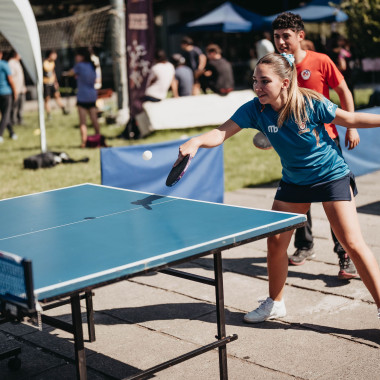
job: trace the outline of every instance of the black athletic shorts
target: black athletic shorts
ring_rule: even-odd
[[[77,105],[78,106],[79,106],[86,109],[90,109],[96,107],[96,103],[94,102],[79,102],[78,100]]]
[[[351,171],[347,175],[339,179],[327,182],[319,183],[308,185],[298,185],[287,183],[281,180],[275,196],[276,200],[292,203],[310,203],[317,202],[340,201],[351,201],[351,195],[350,189],[351,187],[355,197],[358,192],[356,185],[355,178]]]
[[[44,93],[44,98],[51,97],[49,98],[53,98],[55,94],[56,90],[55,84],[45,84],[43,85]]]

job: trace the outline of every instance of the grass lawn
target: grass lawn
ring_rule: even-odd
[[[365,88],[361,89],[358,89],[354,90],[355,98],[355,108],[358,109],[362,108],[366,108],[367,105],[369,101],[370,96],[373,92],[373,89],[369,88]],[[331,90],[330,93],[330,100],[339,105],[340,105],[339,97],[338,96],[335,91]]]
[[[52,168],[33,170],[23,168],[23,161],[26,157],[40,153],[40,139],[38,125],[37,112],[28,112],[24,114],[24,126],[14,126],[19,139],[15,141],[8,139],[8,132],[4,131],[4,143],[0,145],[0,199],[78,184],[87,182],[101,184],[100,165],[100,149],[79,149],[80,142],[77,113],[75,107],[72,107],[71,114],[64,116],[58,111],[52,112],[52,119],[46,122],[46,131],[48,150],[67,153],[72,159],[79,159],[83,157],[89,157],[89,163],[60,164]],[[246,186],[255,185],[279,179],[281,174],[279,159],[274,151],[261,151],[253,147],[252,139],[256,131],[250,130],[244,130],[225,143],[225,175],[226,191],[232,190]],[[178,139],[185,134],[191,136],[208,130],[212,127],[182,130],[158,131],[142,140],[131,141],[117,138],[124,128],[102,124],[101,131],[108,138],[107,142],[111,147],[154,143]],[[93,129],[89,127],[89,134],[93,133]]]
[[[40,153],[40,137],[37,133],[38,129],[37,112],[26,112],[24,126],[15,126],[15,130],[19,138],[15,141],[9,139],[6,130],[4,134],[4,142],[0,147],[0,199],[68,186],[87,182],[101,184],[100,165],[100,149],[79,149],[80,142],[77,111],[73,105],[70,115],[64,117],[58,110],[52,113],[52,120],[46,121],[46,130],[48,150],[52,151],[65,152],[73,159],[90,158],[89,163],[67,164],[60,164],[52,168],[33,170],[23,169],[23,159],[29,156]],[[281,167],[279,158],[273,150],[261,151],[253,146],[252,139],[257,131],[251,130],[243,130],[226,142],[224,146],[225,170],[225,191],[231,191],[239,188],[260,185],[278,180],[281,176]],[[178,139],[185,134],[190,136],[207,131],[212,127],[181,130],[158,131],[142,140],[130,141],[117,138],[124,128],[102,124],[101,131],[108,138],[107,142],[111,147],[154,143]],[[371,90],[357,90],[356,99],[359,104],[367,104]],[[93,129],[89,128],[89,134],[93,133]],[[333,101],[337,100],[332,96]]]

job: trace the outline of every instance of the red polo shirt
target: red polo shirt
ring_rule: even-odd
[[[305,58],[300,63],[296,65],[298,82],[300,87],[308,88],[316,91],[324,95],[329,100],[329,88],[333,89],[339,85],[344,78],[343,76],[331,59],[326,54],[318,53],[307,49]],[[330,137],[334,138],[338,137],[338,133],[334,124],[330,123],[324,125]]]

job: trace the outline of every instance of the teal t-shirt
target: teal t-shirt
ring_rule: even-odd
[[[338,179],[349,173],[349,169],[340,151],[325,129],[324,123],[329,123],[334,119],[337,106],[325,98],[323,101],[313,100],[313,110],[308,107],[310,121],[306,124],[297,125],[292,118],[284,122],[281,127],[277,127],[278,113],[269,105],[262,106],[257,97],[240,107],[231,118],[240,128],[256,128],[265,134],[280,157],[283,169],[282,178],[285,182],[300,185],[306,185],[325,182]]]
[[[7,62],[2,60],[0,60],[0,95],[7,95],[12,94],[12,89],[9,84],[7,76],[11,75],[11,71],[9,66]]]

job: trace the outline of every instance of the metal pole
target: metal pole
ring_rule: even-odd
[[[37,89],[38,108],[39,120],[40,131],[41,151],[42,153],[46,153],[47,151],[46,132],[45,128],[44,107],[43,86],[43,85],[42,81],[38,80],[36,85]]]
[[[111,15],[112,46],[113,68],[114,80],[117,96],[117,106],[118,108],[117,123],[121,125],[126,124],[130,117],[129,112],[128,89],[127,73],[126,50],[126,34],[125,17],[124,0],[111,0],[111,8],[112,6]]]
[[[72,323],[74,332],[75,359],[76,363],[76,372],[78,380],[87,380],[87,375],[86,360],[84,342],[83,337],[82,322],[81,313],[80,298],[78,294],[76,294],[71,296]]]
[[[215,281],[216,301],[217,321],[218,337],[217,335],[218,340],[224,339],[226,336],[225,318],[224,303],[223,276],[222,263],[221,253],[220,251],[214,254],[214,265]],[[227,359],[227,352],[226,345],[224,345],[219,347],[219,358],[220,380],[228,380]]]

